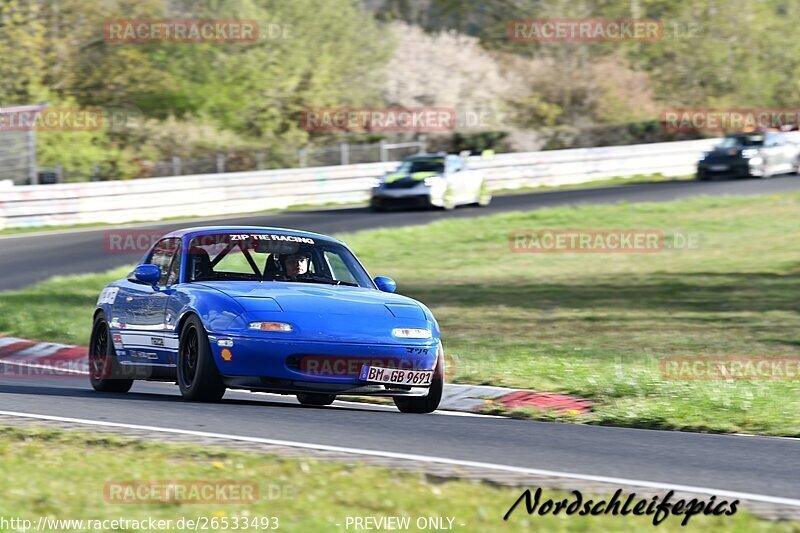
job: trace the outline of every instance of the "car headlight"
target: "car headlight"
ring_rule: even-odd
[[[434,185],[435,182],[438,177],[439,176],[432,176],[424,178],[423,183],[426,186],[430,186]]]
[[[757,149],[756,149],[748,148],[750,149],[746,149],[742,150],[741,154],[743,158],[749,159],[758,156],[759,153]]]
[[[712,152],[708,151],[704,151],[701,156],[699,160],[702,161],[706,159],[710,154]]]
[[[291,324],[280,322],[252,322],[247,326],[251,330],[261,331],[284,332],[292,332],[294,328]]]
[[[392,330],[392,335],[399,338],[420,339],[428,339],[432,337],[432,334],[430,330],[419,328],[396,328]]]

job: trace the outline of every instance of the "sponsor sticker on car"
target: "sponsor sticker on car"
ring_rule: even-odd
[[[386,384],[393,384],[413,386],[427,386],[431,385],[433,371],[421,370],[404,370],[393,368],[384,368],[367,365],[363,365],[360,374],[359,379],[366,382]]]

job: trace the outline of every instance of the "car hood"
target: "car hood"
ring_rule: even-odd
[[[400,172],[394,172],[384,176],[384,183],[392,183],[398,181],[409,179],[412,181],[417,182],[421,181],[428,177],[438,176],[442,173],[432,172],[416,172],[412,173]]]
[[[741,157],[741,154],[745,147],[729,147],[728,148],[714,147],[710,152],[709,156],[716,158],[737,158]],[[757,149],[760,147],[746,147],[750,149]]]
[[[333,315],[352,315],[391,318],[410,318],[424,320],[426,316],[420,305],[410,298],[366,288],[290,282],[229,282],[202,282],[201,285],[220,291],[237,301],[247,311],[280,311],[290,313],[303,313]]]
[[[202,282],[203,286],[219,290],[232,298],[242,306],[245,312],[235,319],[227,329],[229,334],[254,334],[248,331],[248,324],[257,321],[278,321],[291,323],[295,330],[289,334],[264,332],[255,335],[295,341],[339,342],[381,344],[429,344],[438,340],[438,327],[420,304],[409,298],[368,288],[287,282]],[[424,328],[432,330],[433,339],[407,340],[401,341],[392,335],[393,328]]]

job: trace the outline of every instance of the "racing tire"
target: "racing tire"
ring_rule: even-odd
[[[444,382],[444,361],[441,353],[438,357],[431,385],[427,395],[423,397],[394,397],[393,400],[397,408],[403,413],[425,414],[434,412],[438,407],[442,398]]]
[[[382,205],[374,201],[370,201],[369,207],[370,211],[375,212],[382,212],[386,211],[386,208]]]
[[[95,318],[90,339],[89,352],[89,372],[90,382],[94,390],[101,392],[116,392],[121,393],[128,392],[132,386],[134,380],[124,377],[124,372],[118,361],[112,340],[109,326],[104,315],[100,312]]]
[[[296,396],[299,403],[303,405],[316,406],[326,406],[332,404],[336,397],[335,395],[325,394],[297,394]]]
[[[207,334],[198,316],[192,315],[187,320],[181,330],[177,366],[177,380],[183,400],[205,402],[218,402],[225,393],[226,388],[212,356]]]
[[[492,195],[489,191],[484,181],[479,189],[477,201],[475,205],[479,207],[486,207],[490,205],[492,199]]]
[[[453,211],[457,206],[453,192],[448,188],[445,192],[443,197],[443,201],[442,208],[447,211]]]

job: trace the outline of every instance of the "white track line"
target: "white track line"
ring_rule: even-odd
[[[398,459],[409,461],[433,463],[509,472],[520,474],[555,477],[612,484],[700,494],[795,507],[800,508],[800,500],[794,499],[692,486],[629,479],[544,470],[430,456],[336,446],[235,435],[228,435],[209,432],[110,422],[26,413],[0,410],[0,415],[105,427],[112,427],[160,433],[177,434],[199,437],[224,439],[245,442],[342,453],[365,456]]]

